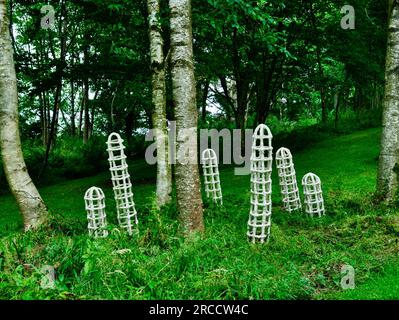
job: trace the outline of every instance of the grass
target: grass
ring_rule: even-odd
[[[341,299],[352,300],[361,299],[365,300],[382,299],[386,299],[397,300],[399,296],[399,277],[398,262],[396,259],[395,263],[390,263],[386,265],[381,267],[380,274],[373,276],[373,278],[361,284],[354,290],[348,290],[344,292],[332,293],[326,296],[331,299]]]
[[[109,175],[105,173],[94,177],[70,181],[41,189],[41,193],[52,213],[51,229],[41,232],[22,234],[20,230],[22,224],[13,199],[9,196],[0,196],[0,298],[7,299],[354,299],[399,298],[398,288],[393,286],[399,279],[397,268],[398,256],[399,217],[397,209],[373,205],[371,200],[375,185],[380,129],[371,129],[344,136],[335,137],[314,145],[310,149],[294,154],[298,180],[307,172],[313,172],[321,177],[326,201],[327,213],[325,217],[312,219],[301,213],[286,214],[282,211],[277,178],[274,174],[272,233],[270,243],[266,245],[250,245],[245,237],[249,206],[249,176],[235,176],[232,168],[222,168],[221,177],[225,205],[220,209],[205,201],[206,234],[185,240],[177,234],[176,210],[173,204],[160,212],[154,208],[154,168],[146,166],[144,162],[135,162],[129,167],[134,181],[135,200],[140,221],[139,234],[131,238],[118,231]],[[86,189],[94,185],[102,187],[106,193],[110,236],[106,239],[93,240],[87,237],[83,195]],[[341,276],[340,269],[344,263],[354,267],[356,274],[356,289],[343,291],[340,286]],[[42,276],[39,270],[44,265],[51,265],[55,267],[57,277],[55,289],[45,290],[39,286]]]

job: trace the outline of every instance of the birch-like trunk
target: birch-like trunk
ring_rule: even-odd
[[[379,160],[378,181],[377,192],[383,201],[388,202],[392,202],[397,194],[398,185],[399,161],[399,75],[398,71],[399,67],[399,1],[390,0],[390,12],[386,61],[385,82],[385,90],[383,120],[383,129],[381,141],[381,151]]]
[[[84,89],[83,93],[84,109],[84,119],[83,140],[83,144],[87,144],[89,140],[90,121],[89,106],[89,79],[87,74],[85,74],[83,80],[83,85]],[[89,64],[88,63],[88,44],[89,38],[87,34],[87,32],[84,36],[84,40],[86,43],[84,47],[83,54],[83,60],[85,65]]]
[[[45,221],[47,217],[47,210],[41,197],[33,183],[28,173],[23,157],[21,146],[19,131],[18,101],[17,92],[17,81],[13,56],[13,52],[8,23],[6,0],[0,0],[0,140],[1,152],[4,169],[9,186],[17,202],[23,217],[25,230],[37,227]]]
[[[196,86],[194,73],[193,54],[193,45],[191,11],[191,0],[169,0],[170,14],[171,40],[171,67],[173,91],[173,99],[174,103],[177,133],[178,138],[177,145],[177,151],[179,155],[184,149],[189,148],[189,154],[185,162],[179,157],[176,164],[176,184],[177,204],[182,230],[186,235],[194,231],[198,231],[202,232],[204,230],[202,202],[200,190],[200,182],[198,165],[197,160],[198,153],[197,136],[197,125],[198,117],[196,103]],[[185,141],[178,141],[185,138]]]
[[[163,41],[159,16],[160,12],[160,5],[159,0],[147,0],[149,19],[149,29],[150,49],[152,76],[152,99],[153,107],[152,120],[154,128],[154,136],[157,147],[157,168],[156,197],[158,208],[170,202],[172,189],[172,180],[171,165],[168,160],[169,150],[166,111],[166,93],[165,70],[165,60],[163,52]]]

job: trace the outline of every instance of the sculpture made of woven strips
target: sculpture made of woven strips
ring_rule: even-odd
[[[202,152],[202,162],[204,178],[205,189],[207,197],[212,199],[214,202],[222,205],[223,203],[221,187],[218,166],[218,162],[216,154],[213,149],[207,149]]]
[[[285,148],[280,148],[276,153],[276,164],[278,171],[279,181],[283,204],[286,211],[290,212],[301,209],[301,203],[294,165],[292,155],[289,149]]]
[[[107,149],[109,156],[108,160],[109,162],[111,177],[117,210],[117,216],[119,225],[131,235],[136,230],[134,226],[138,223],[137,214],[133,197],[132,185],[129,173],[124,150],[123,140],[118,133],[113,133],[109,135],[107,142]]]
[[[262,124],[255,129],[252,142],[251,167],[251,205],[248,223],[248,229],[247,234],[249,241],[253,243],[258,242],[263,243],[268,241],[270,236],[272,205],[271,197],[272,187],[272,183],[271,179],[273,155],[272,140],[272,135],[270,130],[266,125]]]
[[[108,237],[108,231],[106,230],[107,224],[106,220],[105,203],[105,197],[103,192],[100,188],[92,187],[86,191],[84,198],[85,202],[85,206],[87,214],[89,235],[95,237]]]
[[[302,182],[303,187],[304,197],[305,212],[312,216],[316,215],[320,217],[325,214],[324,201],[321,186],[321,182],[320,178],[316,175],[312,173],[308,173],[303,177]]]

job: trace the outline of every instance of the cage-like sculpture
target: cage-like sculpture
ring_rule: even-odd
[[[125,155],[123,141],[119,134],[113,133],[109,135],[107,143],[109,158],[108,158],[113,186],[114,195],[116,203],[118,221],[120,226],[125,229],[131,236],[135,229],[135,224],[138,224],[137,214],[133,197],[132,186]]]
[[[290,212],[301,209],[301,202],[297,182],[295,169],[292,155],[289,149],[285,148],[280,148],[276,153],[276,164],[278,171],[279,181],[283,204],[286,211]]]
[[[312,216],[316,215],[321,216],[325,214],[324,201],[321,186],[321,182],[319,177],[312,173],[308,173],[303,177],[302,181],[304,196],[305,212]]]
[[[218,160],[216,154],[213,149],[207,149],[202,152],[202,164],[203,168],[204,180],[206,194],[208,198],[212,198],[213,202],[222,205],[223,203],[221,187],[218,166]]]
[[[253,243],[258,242],[263,243],[268,241],[270,236],[272,205],[271,195],[272,189],[272,183],[271,179],[273,155],[272,140],[272,135],[270,130],[266,125],[262,124],[255,129],[252,142],[251,167],[251,205],[248,223],[248,229],[247,234],[249,241]]]
[[[85,206],[87,214],[89,235],[96,238],[101,237],[108,237],[108,230],[106,230],[107,222],[106,223],[105,201],[105,197],[102,189],[96,187],[92,187],[86,191],[84,198],[85,202]]]

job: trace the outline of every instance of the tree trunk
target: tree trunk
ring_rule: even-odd
[[[89,139],[90,139],[94,132],[94,127],[96,112],[96,103],[99,92],[99,90],[97,89],[94,95],[92,103],[91,112],[90,126],[89,135]]]
[[[194,73],[193,54],[193,45],[191,11],[191,0],[169,0],[170,14],[171,40],[171,70],[177,133],[178,138],[177,145],[178,154],[187,147],[187,141],[181,141],[183,137],[190,141],[190,156],[187,157],[187,161],[182,161],[178,158],[176,166],[176,178],[177,206],[182,229],[183,233],[187,235],[192,232],[196,231],[203,232],[204,230],[202,202],[200,188],[200,182],[198,164],[197,126],[198,118],[196,102],[196,85]]]
[[[75,88],[73,80],[70,81],[70,85],[71,109],[71,135],[74,136],[76,135],[76,121],[75,102]]]
[[[325,124],[327,123],[328,117],[327,109],[325,92],[324,83],[324,72],[322,64],[320,48],[317,45],[316,51],[318,68],[319,72],[319,89],[321,101],[321,103],[322,123]]]
[[[6,13],[6,0],[0,0],[0,101],[0,142],[2,159],[6,177],[11,190],[16,200],[23,217],[25,230],[37,227],[45,221],[48,215],[47,210],[43,201],[32,181],[27,171],[22,152],[19,131],[18,99],[17,92],[17,82],[14,62],[12,45],[9,31],[8,20]]]
[[[84,86],[82,85],[82,96],[80,103],[79,118],[78,129],[78,133],[79,137],[82,137],[82,132],[83,118],[84,100]]]
[[[154,128],[154,136],[157,146],[157,164],[156,201],[159,208],[170,202],[172,189],[172,180],[171,165],[169,162],[169,150],[166,111],[166,93],[165,70],[165,61],[163,51],[163,40],[161,32],[161,27],[159,18],[160,10],[160,5],[159,0],[148,0],[149,27],[150,49],[152,76],[152,101],[153,107],[152,120]]]
[[[84,89],[83,93],[84,109],[84,120],[83,139],[83,143],[86,145],[89,139],[90,122],[89,105],[89,80],[87,74],[84,75],[83,83]],[[86,44],[84,48],[84,64],[87,65],[88,61],[88,44],[87,46],[88,37],[86,34],[85,37]]]
[[[47,109],[45,101],[46,97],[44,92],[41,92],[39,95],[40,107],[40,117],[42,136],[43,146],[46,146],[47,137],[46,136],[47,126],[46,117],[47,113]]]
[[[54,100],[54,104],[52,117],[51,122],[46,148],[44,162],[43,167],[39,175],[40,176],[43,174],[47,167],[48,163],[49,155],[52,147],[55,142],[57,133],[59,115],[60,103],[62,91],[62,78],[60,78],[58,83],[57,86],[55,95]]]
[[[399,64],[399,1],[390,0],[390,14],[388,34],[388,45],[386,59],[385,84],[384,113],[383,111],[383,129],[381,141],[381,150],[379,162],[377,193],[382,201],[387,202],[393,202],[397,194],[398,185],[399,159],[399,76],[398,72]]]
[[[270,67],[267,71],[266,64],[266,57],[264,54],[262,64],[262,70],[257,74],[256,81],[256,124],[266,123],[265,122],[270,111],[271,103],[273,96],[272,88],[271,84],[276,69],[277,63],[277,55],[273,58],[270,64]]]
[[[128,112],[125,118],[125,133],[128,143],[130,144],[132,138],[133,132],[133,125],[134,117],[134,113],[132,110]]]

